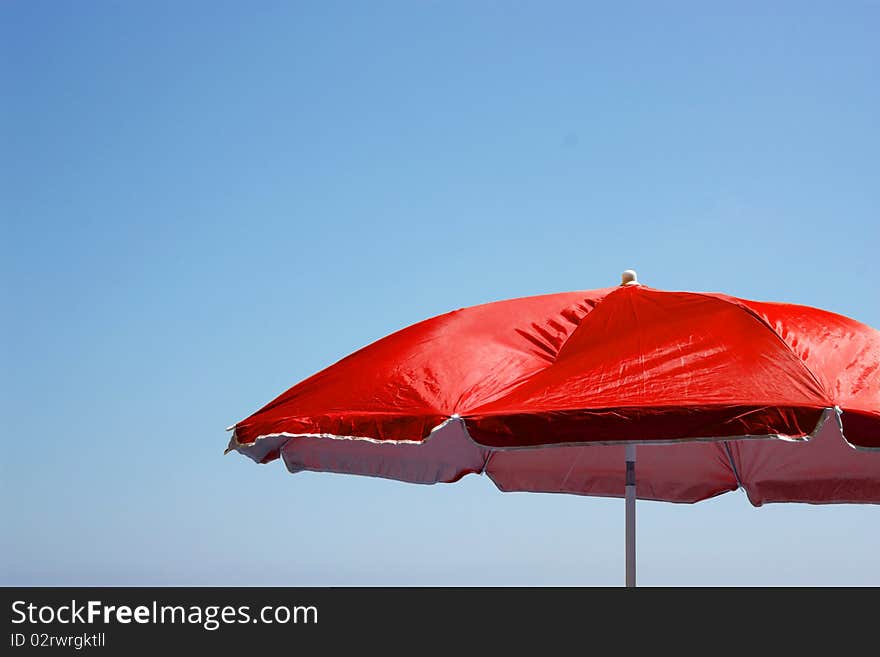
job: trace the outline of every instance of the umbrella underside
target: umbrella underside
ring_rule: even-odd
[[[390,441],[327,435],[271,434],[239,450],[260,463],[280,457],[290,472],[312,471],[364,475],[422,484],[451,483],[470,473],[486,474],[500,490],[575,494],[606,497],[623,497],[625,481],[625,444],[590,444],[542,446],[497,450],[474,442],[463,419],[453,418],[441,424],[425,441]],[[741,488],[754,506],[775,502],[838,503],[880,503],[880,452],[855,449],[844,440],[835,410],[826,409],[811,435],[799,440],[762,437],[734,438],[723,440],[642,443],[637,446],[637,498],[690,504]]]

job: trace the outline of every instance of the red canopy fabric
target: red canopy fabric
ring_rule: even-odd
[[[688,503],[742,487],[754,504],[775,501],[840,502],[880,502],[880,454],[861,450],[880,449],[880,332],[854,320],[818,309],[788,304],[756,302],[714,293],[662,291],[639,285],[513,299],[461,309],[415,324],[362,349],[293,387],[236,426],[229,446],[261,463],[282,457],[291,471],[314,470],[363,474],[423,483],[453,481],[470,472],[485,472],[503,490],[532,490],[608,496],[623,495],[623,442],[639,442],[638,497]]]

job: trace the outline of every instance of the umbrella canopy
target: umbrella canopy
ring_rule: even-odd
[[[880,417],[880,332],[855,320],[811,307],[746,300],[722,294],[658,290],[639,284],[627,273],[621,286],[514,299],[460,309],[405,328],[360,350],[298,384],[234,426],[229,447],[263,464],[280,457],[291,472],[310,470],[377,476],[417,483],[454,482],[467,473],[486,473],[501,490],[553,492],[623,497],[625,445],[639,444],[638,498],[676,502],[694,502],[742,487],[752,502],[880,503],[880,450]]]

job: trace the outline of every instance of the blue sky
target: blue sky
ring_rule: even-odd
[[[876,2],[613,2],[18,2],[0,7],[0,212],[3,228],[2,407],[6,445],[0,465],[4,498],[0,584],[67,585],[621,584],[623,577],[623,501],[570,496],[499,493],[487,478],[471,476],[454,485],[417,486],[376,479],[309,473],[290,477],[279,462],[263,467],[224,452],[227,427],[306,376],[401,326],[454,308],[509,297],[613,285],[630,266],[653,288],[705,290],[824,307],[880,328],[877,251],[880,240],[880,5]],[[872,506],[751,505],[736,492],[692,507],[640,502],[638,557],[641,584],[879,584],[880,508]]]

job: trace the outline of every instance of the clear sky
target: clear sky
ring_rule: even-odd
[[[238,454],[223,456],[230,426],[303,378],[396,328],[455,308],[509,297],[615,285],[622,270],[633,266],[652,288],[704,290],[819,306],[880,327],[880,38],[879,2],[253,2],[58,2],[17,0],[0,5],[0,214],[2,218],[2,408],[2,584],[67,585],[621,584],[623,580],[623,501],[560,495],[499,493],[485,477],[469,476],[455,485],[418,486],[377,479],[311,473],[289,476],[280,462],[259,467]],[[638,575],[641,584],[880,584],[880,506],[750,505],[740,492],[695,505],[639,503]]]

